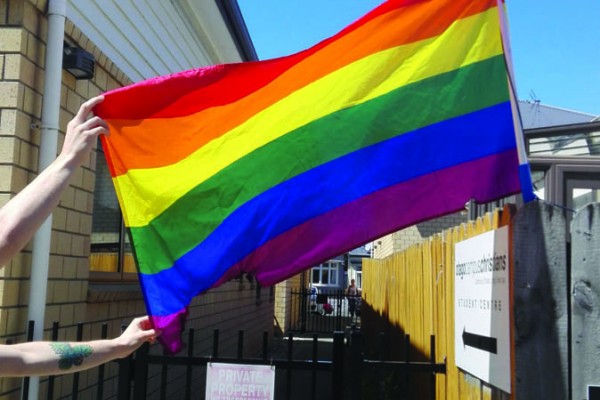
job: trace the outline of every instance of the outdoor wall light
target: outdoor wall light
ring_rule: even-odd
[[[77,80],[92,79],[94,75],[95,60],[93,55],[78,47],[72,47],[66,44],[63,46],[63,68],[73,75],[74,75]]]

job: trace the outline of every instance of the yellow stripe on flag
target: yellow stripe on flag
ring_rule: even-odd
[[[221,170],[260,147],[298,128],[341,109],[364,103],[403,86],[444,73],[502,54],[500,31],[496,8],[458,21],[440,36],[390,49],[368,56],[330,74],[299,90],[255,115],[244,123],[205,145],[178,163],[158,168],[132,170],[113,179],[124,210],[125,225],[129,227],[137,227],[146,225],[183,195]],[[202,124],[202,117],[200,113],[185,117],[168,119],[172,127],[192,129]],[[144,121],[144,129],[152,129],[152,120]],[[128,194],[121,199],[121,193]]]

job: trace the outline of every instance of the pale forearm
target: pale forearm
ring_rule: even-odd
[[[114,359],[126,357],[133,350],[120,343],[118,339],[102,340],[90,342],[67,343],[63,342],[32,342],[13,345],[0,346],[0,376],[41,376],[62,374],[76,372],[94,367]]]
[[[103,101],[103,97],[99,96],[91,99],[82,105],[74,119],[69,122],[62,151],[59,156],[50,166],[40,173],[38,177],[16,196],[0,209],[0,268],[4,265],[24,247],[32,238],[36,231],[46,219],[59,202],[61,194],[68,185],[71,177],[79,166],[85,161],[97,140],[98,135],[108,133],[107,126],[103,120],[97,117],[88,118],[94,106]]]
[[[62,193],[69,183],[71,177],[76,169],[63,157],[59,157],[32,182],[4,206],[0,210],[0,266],[5,264],[20,251],[31,239],[37,230],[51,213],[59,202]]]

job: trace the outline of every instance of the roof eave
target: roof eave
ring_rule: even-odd
[[[238,50],[240,53],[244,61],[254,61],[259,60],[240,9],[236,0],[215,0],[218,7],[229,30]]]

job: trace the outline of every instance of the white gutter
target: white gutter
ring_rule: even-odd
[[[59,124],[60,99],[62,80],[62,64],[64,33],[66,14],[66,0],[49,0],[48,9],[48,30],[46,52],[44,93],[42,102],[41,119],[41,133],[38,171],[43,171],[55,160],[57,153]],[[33,340],[43,340],[43,335],[46,301],[52,225],[52,214],[50,214],[33,238],[32,251],[32,261],[28,310],[28,321],[34,321]],[[28,399],[39,399],[39,377],[30,377]]]

